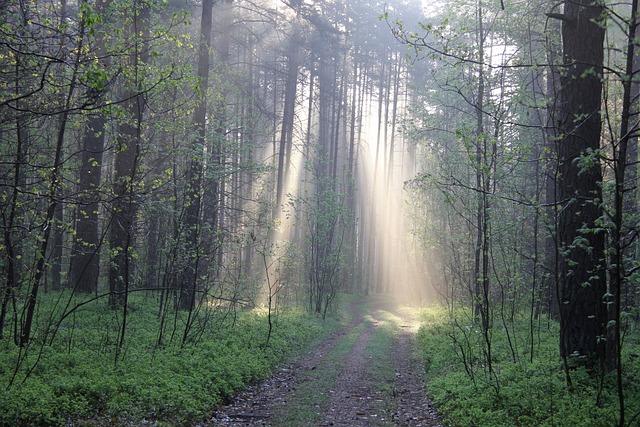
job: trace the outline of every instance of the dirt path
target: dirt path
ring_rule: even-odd
[[[364,317],[360,312],[361,304],[356,304],[351,307],[353,322],[289,366],[278,369],[270,378],[238,395],[231,404],[216,411],[207,426],[423,426],[434,427],[442,425],[424,392],[422,370],[412,351],[415,320],[401,316],[401,324],[394,336],[391,345],[384,351],[393,373],[387,372],[386,378],[380,378],[372,366],[371,348],[377,342],[374,338],[383,324],[382,315],[388,307],[377,306]]]
[[[355,344],[344,360],[338,380],[333,389],[329,391],[331,397],[325,410],[325,417],[323,425],[332,426],[343,426],[366,425],[370,422],[375,423],[385,422],[385,415],[380,404],[384,402],[384,397],[381,392],[374,389],[373,380],[369,374],[367,359],[365,355],[365,350],[371,338],[375,327],[374,323],[370,323],[368,327],[360,334]]]
[[[417,355],[413,351],[413,341],[417,327],[417,319],[407,319],[403,316],[405,322],[401,326],[401,330],[396,336],[394,350],[395,383],[394,387],[395,407],[392,418],[394,425],[401,426],[431,427],[442,426],[438,415],[424,391],[424,370]]]

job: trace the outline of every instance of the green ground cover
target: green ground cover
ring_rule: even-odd
[[[61,323],[52,343],[46,342],[55,328],[50,320],[60,318],[55,293],[51,293],[41,302],[34,344],[26,350],[16,346],[12,339],[0,339],[0,426],[56,426],[71,422],[75,425],[88,424],[98,417],[120,423],[135,423],[145,419],[159,420],[161,425],[191,425],[252,381],[265,377],[277,363],[298,353],[339,326],[339,322],[334,319],[323,322],[299,309],[292,308],[280,310],[275,317],[275,326],[267,344],[268,325],[266,309],[235,311],[220,307],[214,310],[202,310],[197,316],[184,343],[182,339],[187,313],[168,314],[162,327],[158,318],[158,303],[154,297],[139,295],[130,297],[125,340],[116,361],[116,350],[122,326],[122,311],[109,309],[104,300],[87,304],[76,310]]]
[[[534,334],[533,358],[531,354],[531,337],[528,319],[515,317],[508,327],[496,323],[491,333],[493,373],[489,373],[485,362],[486,347],[478,327],[471,321],[463,322],[470,317],[462,312],[452,313],[442,308],[429,308],[422,312],[423,325],[419,331],[418,342],[425,361],[428,393],[450,426],[496,427],[505,426],[609,427],[617,425],[619,407],[614,373],[605,375],[589,373],[580,367],[570,371],[574,391],[569,391],[558,349],[558,325],[547,321],[537,324]],[[640,426],[640,364],[638,360],[640,341],[639,332],[628,329],[624,346],[624,383],[626,410],[625,425]]]

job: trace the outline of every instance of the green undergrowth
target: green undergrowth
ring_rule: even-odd
[[[124,343],[116,362],[116,348],[122,326],[122,310],[110,310],[103,300],[84,305],[76,310],[61,323],[52,344],[45,339],[55,328],[50,320],[60,318],[55,294],[47,294],[40,305],[34,342],[26,351],[17,347],[11,338],[0,339],[0,426],[27,426],[90,425],[101,418],[115,425],[138,425],[143,419],[159,421],[158,425],[192,425],[248,384],[268,375],[275,365],[296,354],[340,325],[336,318],[323,322],[299,309],[292,308],[280,310],[274,318],[274,328],[267,344],[268,326],[266,309],[258,309],[235,312],[223,307],[199,311],[184,343],[182,339],[188,317],[186,312],[172,313],[166,317],[161,338],[157,299],[147,296],[131,296]]]
[[[558,349],[558,326],[552,322],[539,325],[534,332],[533,358],[531,354],[531,339],[528,319],[524,317],[508,324],[508,336],[503,325],[495,324],[491,336],[493,373],[489,373],[483,356],[486,351],[481,332],[473,322],[459,319],[469,319],[467,314],[460,312],[453,315],[442,307],[423,310],[422,317],[423,325],[419,332],[418,340],[425,362],[429,395],[450,426],[496,427],[505,426],[610,427],[618,424],[618,403],[614,375],[589,374],[583,368],[570,370],[574,391],[569,391]],[[637,380],[640,373],[638,332],[630,333],[626,337],[624,363],[624,384],[626,399],[626,426],[640,425],[640,384]]]

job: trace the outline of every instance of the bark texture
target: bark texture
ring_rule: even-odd
[[[603,48],[604,30],[601,24],[602,6],[593,0],[565,1],[562,32],[563,40],[564,68],[561,79],[559,133],[561,139],[558,145],[559,179],[558,192],[560,204],[558,219],[560,254],[559,266],[560,272],[559,283],[561,355],[566,356],[575,356],[577,360],[592,360],[604,357],[604,343],[602,339],[606,320],[606,309],[603,299],[606,292],[606,276],[604,258],[605,235],[600,225],[602,193],[601,189],[602,175],[598,153],[600,146]]]

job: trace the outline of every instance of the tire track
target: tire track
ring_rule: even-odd
[[[365,320],[361,312],[362,300],[352,303],[349,309],[353,321],[304,356],[288,366],[278,369],[271,377],[239,394],[231,404],[217,410],[209,421],[200,426],[329,426],[355,427],[376,426],[439,427],[443,425],[425,392],[421,361],[413,354],[414,332],[410,329],[418,322],[407,313],[396,310],[388,299],[369,301],[371,320]],[[384,321],[386,311],[402,321],[385,355],[390,361],[395,374],[393,380],[374,377],[367,347],[373,343],[372,338]],[[304,421],[288,421],[286,416],[293,406],[307,405],[305,411],[310,417]],[[332,386],[326,386],[319,378],[330,372]],[[346,349],[336,353],[338,345]]]
[[[362,300],[355,300],[350,304],[348,311],[352,319],[350,323],[333,334],[307,353],[290,364],[275,370],[272,375],[258,384],[250,386],[238,394],[231,403],[216,410],[209,421],[195,427],[224,426],[280,426],[273,418],[278,414],[284,412],[289,401],[293,399],[297,389],[306,380],[305,373],[315,370],[322,365],[328,354],[344,339],[363,323],[363,317],[361,312]]]
[[[385,396],[375,388],[375,379],[370,376],[370,364],[365,352],[376,327],[376,322],[371,322],[368,326],[360,335],[354,346],[345,359],[341,373],[334,390],[329,391],[331,396],[325,412],[325,426],[357,426],[384,425],[386,415],[383,411]]]

